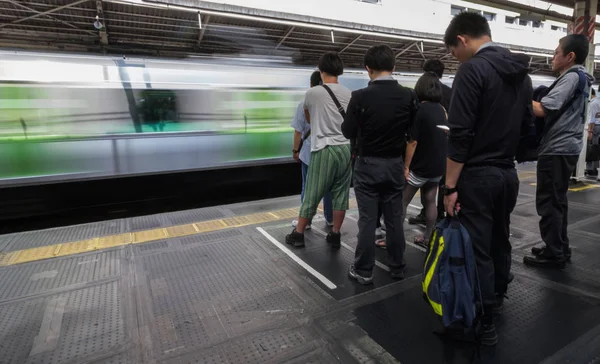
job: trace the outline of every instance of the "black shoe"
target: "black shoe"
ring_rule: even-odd
[[[494,323],[489,323],[487,324],[482,324],[480,331],[479,340],[482,346],[495,346],[498,342],[498,338],[495,325]]]
[[[539,256],[544,254],[545,247],[532,247],[531,250],[532,254],[536,256]],[[564,256],[566,260],[570,260],[572,255],[572,251],[570,247],[564,252]]]
[[[566,268],[566,259],[563,257],[549,257],[542,255],[536,255],[532,256],[526,256],[522,259],[525,265],[541,267],[555,268],[562,269]]]
[[[494,316],[498,316],[502,314],[503,312],[504,307],[503,303],[505,298],[509,298],[504,294],[496,293],[496,301],[491,310]]]
[[[340,248],[341,246],[341,233],[339,232],[336,233],[332,231],[326,236],[326,241],[334,248]]]
[[[426,217],[422,214],[420,212],[420,214],[414,217],[410,217],[408,220],[409,224],[416,225],[426,225]]]
[[[306,246],[305,245],[304,238],[304,234],[302,234],[298,232],[294,229],[290,234],[286,235],[285,240],[286,243],[298,248]]]
[[[401,280],[405,278],[405,272],[404,268],[392,268],[390,272],[390,276],[394,279]]]
[[[373,277],[372,272],[370,277],[366,277],[359,274],[355,271],[355,268],[353,264],[349,269],[348,273],[349,277],[356,280],[359,283],[363,285],[372,284],[373,282]]]

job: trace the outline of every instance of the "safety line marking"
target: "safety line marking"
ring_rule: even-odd
[[[260,227],[255,228],[272,243],[276,246],[292,259],[306,270],[316,278],[320,280],[325,286],[332,290],[338,287],[332,282],[301,259],[262,228]]]

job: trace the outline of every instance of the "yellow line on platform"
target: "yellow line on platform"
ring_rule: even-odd
[[[294,218],[298,216],[298,207],[273,211],[199,222],[162,228],[98,237],[81,241],[69,242],[9,252],[0,254],[0,266],[6,266],[77,254],[133,244],[139,244],[166,239],[194,235],[196,234],[260,224]],[[349,208],[353,209],[357,207],[356,200],[351,199]]]

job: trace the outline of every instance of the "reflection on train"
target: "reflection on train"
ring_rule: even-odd
[[[174,61],[155,59],[126,60],[122,58],[30,53],[0,52],[0,183],[5,186],[18,184],[193,170],[282,162],[290,159],[291,122],[297,105],[307,88],[311,69],[249,60],[230,60]],[[339,81],[351,89],[367,86],[368,77],[362,70],[348,70]],[[400,84],[413,88],[420,74],[396,74]],[[552,82],[552,78],[534,76],[534,87]],[[452,79],[444,79],[450,85]]]

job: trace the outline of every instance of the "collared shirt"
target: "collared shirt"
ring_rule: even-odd
[[[494,46],[498,46],[497,45],[496,43],[492,41],[489,41],[480,46],[480,48],[474,53],[476,54],[478,53],[485,48]]]
[[[371,84],[371,82],[380,81],[384,81],[395,80],[393,76],[391,75],[383,75],[373,80],[369,81],[369,84]]]
[[[311,129],[310,125],[307,121],[305,117],[304,108],[304,99],[298,105],[294,118],[291,125],[292,128],[301,133],[301,137],[304,138]],[[299,152],[299,158],[304,164],[309,165],[311,152],[311,139],[309,136],[303,143],[300,151]]]
[[[600,98],[596,97],[595,98],[591,100],[588,107],[589,119],[589,124],[591,124],[600,125]]]

